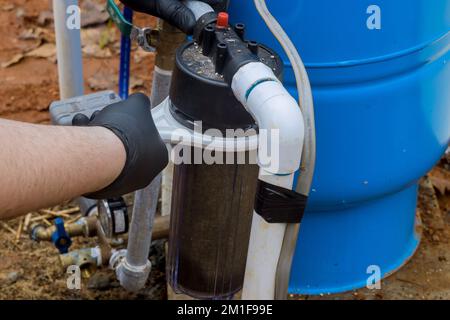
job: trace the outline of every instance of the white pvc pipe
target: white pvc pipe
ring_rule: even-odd
[[[77,26],[77,18],[80,14],[78,4],[78,0],[53,0],[53,5],[57,54],[60,94],[60,98],[65,99],[83,95],[84,90],[82,64],[82,54],[81,45],[80,26]]]
[[[272,164],[268,167],[260,162],[260,170],[259,179],[266,182],[289,190],[293,189],[294,176],[300,165],[305,133],[303,116],[297,103],[278,80],[270,68],[258,61],[244,66],[233,76],[232,88],[235,95],[257,122],[260,132],[260,137],[263,130],[268,130],[266,137],[271,137],[271,130],[277,130],[279,134],[276,139],[268,138],[269,147],[278,142],[279,147],[275,150],[279,157],[276,167]],[[268,223],[254,211],[253,217],[242,298],[252,300],[275,299],[277,270],[286,230],[287,223]],[[261,152],[261,145],[266,142],[259,140],[259,148]]]
[[[275,295],[277,266],[282,248],[284,236],[287,224],[285,223],[268,223],[258,214],[254,211],[253,216],[249,246],[242,296],[242,300],[273,300]],[[283,186],[290,189],[292,186],[294,175],[283,176],[265,175],[261,173],[259,179],[272,184]]]
[[[261,62],[255,62],[244,65],[234,76],[231,87],[236,97],[253,117],[257,123],[261,133],[262,129],[267,133],[269,149],[276,143],[278,144],[278,163],[273,163],[269,166],[260,163],[260,167],[264,169],[268,174],[277,175],[283,175],[292,174],[296,172],[300,166],[304,139],[304,120],[298,104],[279,81],[274,74],[272,70]],[[271,137],[273,133],[278,133],[278,139],[272,141]],[[292,185],[288,186],[282,185],[282,186],[292,191]],[[260,140],[259,147],[260,151],[262,145]]]
[[[301,194],[308,196],[310,191],[315,167],[316,155],[315,113],[314,109],[312,92],[309,78],[302,60],[295,46],[290,39],[279,23],[272,15],[268,9],[265,0],[253,0],[258,12],[272,33],[279,42],[287,55],[292,66],[296,81],[297,89],[299,97],[299,106],[304,116],[305,124],[305,141],[303,153],[301,179],[299,179],[296,191]]]

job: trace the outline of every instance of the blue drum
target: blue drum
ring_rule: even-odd
[[[317,133],[317,165],[307,212],[301,226],[291,277],[290,292],[304,294],[336,293],[362,287],[379,275],[384,278],[399,268],[414,254],[420,239],[416,216],[417,182],[442,156],[450,140],[450,0],[267,0],[269,8],[285,29],[297,47],[305,63],[312,85],[315,104]],[[252,0],[230,0],[230,19],[235,22],[245,22],[247,26],[246,38],[261,42],[283,52],[257,13]],[[291,68],[285,55],[285,83],[296,96],[295,81]]]

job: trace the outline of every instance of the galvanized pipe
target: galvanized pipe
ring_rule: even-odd
[[[120,282],[123,287],[130,291],[136,291],[144,287],[146,281],[151,268],[151,264],[148,258],[152,237],[152,230],[158,202],[160,191],[162,176],[160,175],[154,179],[150,185],[143,189],[136,192],[126,254],[123,258],[117,269],[117,275]],[[157,106],[168,96],[170,86],[171,74],[174,62],[174,53],[176,49],[184,40],[184,35],[178,30],[166,23],[160,21],[160,39],[156,48],[157,55],[153,81],[151,98],[152,106]]]
[[[81,218],[76,222],[68,224],[65,224],[65,229],[67,233],[70,237],[77,237],[81,236],[85,237],[89,237],[93,236],[97,234],[97,218],[92,216],[92,217]],[[32,239],[36,241],[51,241],[52,234],[56,231],[55,225],[47,227],[37,223],[30,227],[31,232],[30,233]]]
[[[144,287],[151,270],[151,264],[148,258],[151,244],[152,230],[157,203],[149,194],[157,194],[160,187],[160,180],[156,179],[146,188],[136,192],[132,219],[130,227],[127,249],[116,270],[117,277],[122,287],[131,292],[135,292]]]

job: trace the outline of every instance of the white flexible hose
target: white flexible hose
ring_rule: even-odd
[[[299,99],[299,105],[304,117],[305,127],[305,141],[302,154],[301,173],[298,184],[294,187],[298,193],[308,196],[310,191],[315,167],[316,151],[314,108],[311,87],[307,73],[301,58],[294,45],[284,30],[268,9],[265,0],[253,0],[257,10],[269,29],[278,41],[286,53],[294,71]],[[291,266],[295,251],[299,228],[299,224],[288,224],[284,236],[283,243],[278,262],[276,280],[275,295],[274,299],[286,299],[287,297]]]

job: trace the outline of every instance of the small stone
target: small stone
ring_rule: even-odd
[[[22,8],[18,8],[16,11],[16,17],[19,18],[19,19],[24,17],[26,13],[24,9]]]
[[[89,279],[88,284],[88,289],[95,290],[105,290],[111,288],[111,278],[108,274],[97,272]]]
[[[13,284],[17,282],[21,277],[21,273],[17,272],[18,271],[14,271],[6,274],[0,274],[0,284],[4,286],[8,286]]]

